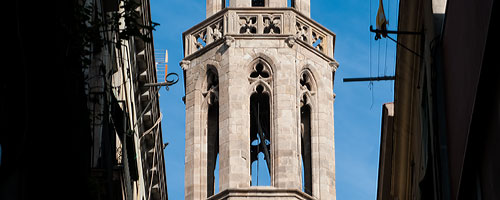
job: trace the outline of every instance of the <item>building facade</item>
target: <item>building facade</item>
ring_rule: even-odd
[[[460,0],[456,1],[436,0],[406,0],[400,2],[398,30],[419,33],[411,35],[399,34],[398,39],[394,95],[394,103],[385,104],[383,108],[378,193],[378,199],[496,199],[500,198],[497,188],[500,188],[499,173],[500,163],[496,156],[500,150],[498,145],[500,129],[500,80],[494,77],[500,72],[493,62],[494,47],[498,45],[496,24],[498,24],[498,1],[476,1]]]
[[[14,83],[2,77],[2,88],[17,98],[1,102],[1,114],[13,116],[6,123],[15,130],[3,129],[0,139],[1,148],[0,179],[0,199],[128,199],[132,200],[167,199],[167,194],[161,126],[161,115],[156,87],[144,87],[149,83],[157,83],[152,33],[153,26],[148,0],[69,0],[40,3],[30,2],[16,2],[11,7],[16,13],[16,35],[12,53],[9,57],[19,63],[4,74],[14,74],[26,77]],[[31,55],[27,49],[37,47],[37,53]],[[40,64],[36,68],[32,63]]]
[[[91,194],[93,199],[167,199],[167,193],[161,124],[162,116],[159,107],[158,87],[150,87],[145,85],[158,82],[154,54],[150,8],[148,0],[110,1],[85,2],[85,6],[95,9],[96,17],[91,19],[107,22],[102,29],[102,36],[104,43],[101,50],[91,56],[90,66],[83,71],[88,78],[86,82],[87,103],[90,117],[91,135],[92,140],[90,165],[91,169],[90,179],[92,180],[91,191],[98,191]]]
[[[334,58],[335,34],[310,18],[310,0],[294,0],[289,6],[285,0],[230,0],[228,5],[222,0],[207,0],[207,19],[183,33],[184,57],[180,64],[184,72],[185,82],[186,128],[185,179],[185,199],[335,199],[334,115],[333,110],[335,95],[333,91],[333,83],[338,64]],[[260,185],[256,178],[259,173],[267,174],[270,180],[269,185]],[[266,163],[260,168],[263,172],[256,169],[259,162]]]

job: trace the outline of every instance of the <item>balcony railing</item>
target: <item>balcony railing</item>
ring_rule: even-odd
[[[292,8],[226,8],[183,33],[184,43],[184,55],[187,57],[225,38],[225,36],[232,36],[236,37],[243,36],[276,37],[276,36],[286,38],[293,37],[297,43],[301,43],[310,47],[330,58],[333,58],[335,38],[335,34],[318,23],[305,16]]]

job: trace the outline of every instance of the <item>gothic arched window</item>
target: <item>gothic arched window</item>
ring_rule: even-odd
[[[309,70],[304,70],[300,76],[300,89],[301,93],[300,100],[300,125],[301,147],[301,153],[302,175],[302,188],[305,193],[312,195],[312,134],[312,126],[311,122],[312,114],[312,98],[315,93],[316,87],[312,74]]]
[[[218,118],[219,114],[219,83],[217,70],[211,66],[207,66],[206,79],[203,95],[207,104],[206,132],[207,138],[207,197],[214,195],[215,187],[217,180],[215,180],[215,169],[218,161],[219,147],[219,122]]]
[[[271,71],[268,64],[262,61],[257,61],[250,73],[249,78],[252,88],[252,93],[250,97],[250,156],[251,186],[264,185],[270,185],[271,177],[271,130],[271,96],[270,83],[272,79],[271,75]]]
[[[311,143],[311,108],[308,104],[301,106],[300,110],[301,122],[301,148],[302,170],[302,188],[305,193],[312,195],[312,174]]]

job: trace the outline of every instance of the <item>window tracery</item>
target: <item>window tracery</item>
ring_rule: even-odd
[[[240,34],[253,34],[257,33],[257,16],[240,16],[239,18]]]
[[[281,32],[281,16],[279,15],[270,15],[268,16],[264,16],[263,18],[264,30],[264,34],[280,34]]]

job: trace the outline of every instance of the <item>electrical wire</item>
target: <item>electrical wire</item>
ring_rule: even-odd
[[[384,71],[384,76],[387,76],[387,49],[388,43],[386,39],[386,45],[385,56]],[[387,2],[388,8],[387,7],[388,11],[388,21],[387,25],[389,29],[389,22],[391,14],[390,11],[390,1],[392,0],[387,0],[388,4]]]
[[[377,60],[377,76],[380,76],[380,49],[381,43],[382,42],[378,41],[378,45]]]
[[[384,57],[385,55],[384,62],[384,74],[382,75],[387,76],[387,49],[388,43],[386,39],[385,41],[385,52]]]
[[[422,56],[418,53],[413,50],[412,50],[404,45],[400,43],[396,40],[389,36],[386,37],[390,39],[393,41],[398,45],[409,51],[419,57],[422,58]]]
[[[371,54],[372,44],[371,37],[372,35],[370,31],[369,33],[369,77],[373,76],[372,75],[371,64]],[[371,21],[372,11],[371,13],[372,5],[371,0],[369,0],[370,5],[369,12],[370,12],[369,19],[369,23],[371,26]]]
[[[368,33],[370,34],[369,41],[369,61],[369,77],[372,77],[372,64],[371,60],[372,48],[372,39],[371,41],[372,36],[371,32]],[[374,97],[373,92],[373,81],[370,80],[369,84],[368,82],[368,87],[371,92],[371,103],[370,110],[373,106],[373,101]],[[371,27],[372,17],[372,0],[369,0],[370,5],[369,12],[370,12],[369,19],[369,23]]]
[[[157,120],[153,126],[151,128],[144,132],[143,133],[140,137],[140,139],[144,136],[150,133],[155,128],[159,125],[161,121],[163,116],[161,112],[158,113],[160,114]]]

